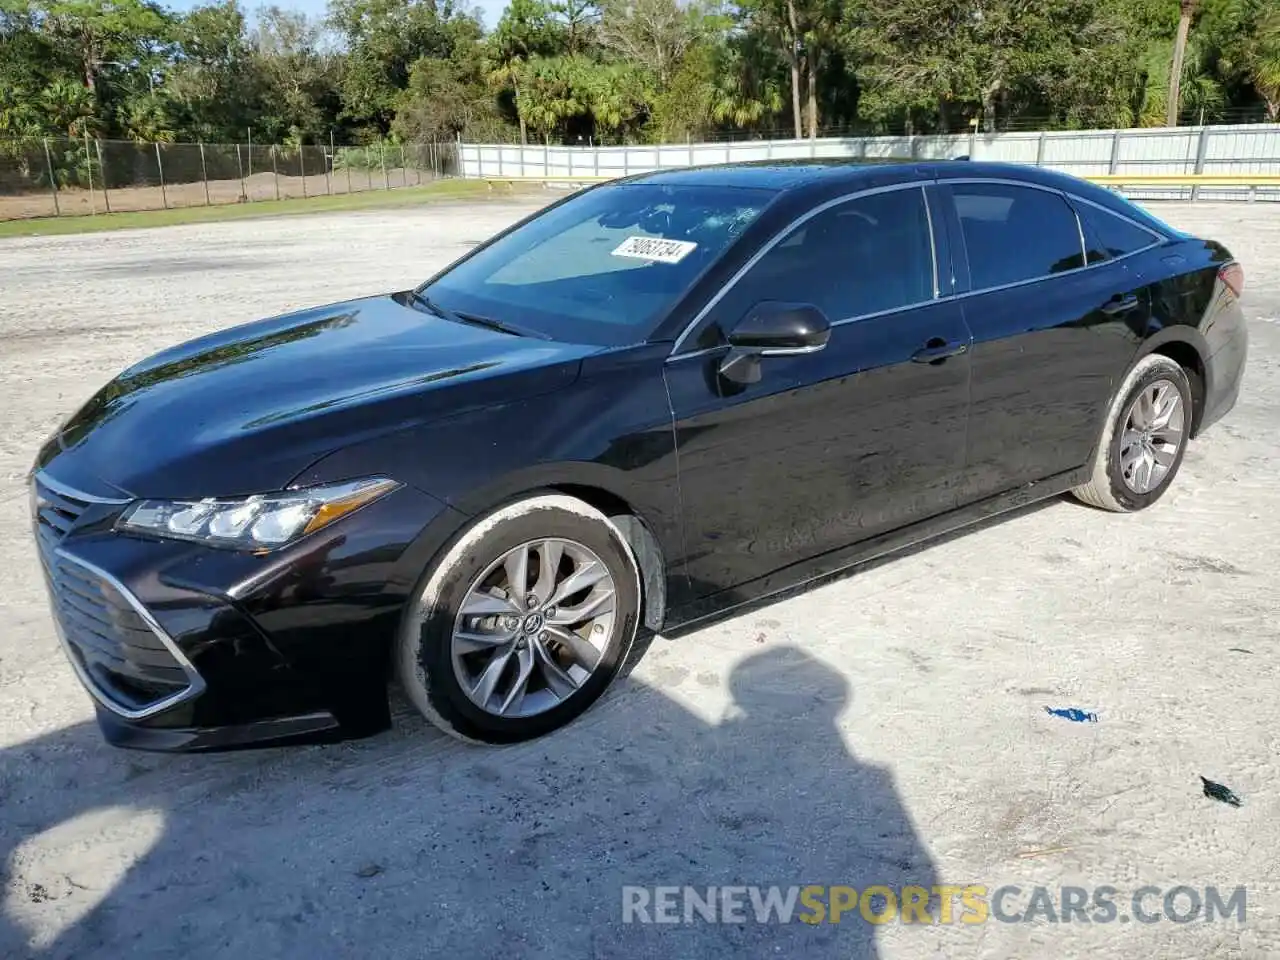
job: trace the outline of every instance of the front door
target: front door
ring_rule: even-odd
[[[858,196],[823,210],[785,233],[717,302],[707,319],[728,332],[760,301],[807,302],[822,308],[833,326],[825,348],[806,355],[763,358],[758,383],[727,383],[718,372],[728,346],[673,356],[664,368],[675,421],[687,571],[695,596],[704,596],[745,583],[779,569],[952,509],[964,464],[969,382],[968,333],[958,302],[938,299],[938,275],[924,190],[920,185]]]

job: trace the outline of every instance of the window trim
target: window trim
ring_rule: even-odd
[[[1070,202],[1082,204],[1093,208],[1105,216],[1110,216],[1141,231],[1152,238],[1152,242],[1145,246],[1134,250],[1120,256],[1096,262],[1088,266],[1100,266],[1118,261],[1148,250],[1163,243],[1168,242],[1170,238],[1154,230],[1150,227],[1122,214],[1116,212],[1096,202],[1074,194],[1066,194]],[[1076,210],[1077,219],[1080,224],[1083,238],[1083,222]],[[1087,260],[1088,251],[1086,243],[1085,255]]]
[[[938,181],[943,185],[958,183],[975,183],[994,184],[1040,190],[1058,195],[1066,204],[1076,223],[1081,248],[1082,266],[1068,270],[1004,284],[978,288],[954,294],[952,298],[960,298],[1000,291],[1073,275],[1083,271],[1107,266],[1147,251],[1167,241],[1166,237],[1156,234],[1148,227],[1121,215],[1112,212],[1102,205],[1056,187],[1024,181],[992,177],[967,177]],[[1073,202],[1077,200],[1117,217],[1150,234],[1155,238],[1151,244],[1118,257],[1093,263],[1086,262],[1088,252],[1081,220]],[[968,247],[965,243],[966,260],[968,264]],[[970,274],[966,279],[972,284],[971,267]]]
[[[831,321],[832,328],[853,322],[885,316],[904,311],[1066,277],[1085,271],[1103,268],[1146,252],[1172,239],[1168,236],[1092,200],[1056,187],[1024,180],[996,177],[931,178],[855,191],[826,201],[806,211],[780,229],[741,266],[701,308],[675,341],[665,363],[724,350],[724,345],[682,352],[685,343],[706,317],[756,263],[798,227],[826,210],[846,202],[868,196],[910,189],[921,189],[925,203],[933,262],[935,294],[933,298],[885,310]],[[936,231],[941,227],[934,217],[928,189],[931,184],[939,189],[962,183],[994,184],[1039,190],[1060,196],[1076,222],[1083,265],[1069,270],[1000,285],[941,294]],[[1077,200],[1143,230],[1154,238],[1151,244],[1118,257],[1087,264],[1087,248],[1081,219],[1074,205]],[[971,284],[966,243],[964,250],[966,268],[965,285]]]
[[[935,226],[927,189],[932,180],[917,180],[909,182],[864,189],[830,199],[809,209],[781,228],[746,261],[700,309],[673,344],[667,361],[700,355],[722,349],[720,346],[681,352],[685,343],[706,317],[755,265],[798,228],[820,214],[848,202],[866,197],[907,190],[919,190],[926,213],[931,257],[934,294],[932,298],[898,306],[889,309],[832,320],[831,326],[836,327],[853,321],[890,314],[939,302],[940,280]]]
[[[1075,223],[1081,261],[1084,266],[996,285],[974,288],[972,276],[973,270],[967,239],[963,232],[963,218],[956,209],[956,215],[961,227],[960,242],[964,245],[966,266],[966,286],[970,288],[955,296],[969,296],[1013,288],[1073,274],[1082,269],[1087,269],[1087,249],[1082,224],[1078,214],[1065,191],[1046,185],[1000,178],[976,177],[943,180],[945,186],[956,184],[985,184],[1028,188],[1055,195],[1061,200]],[[954,208],[955,197],[948,195]]]

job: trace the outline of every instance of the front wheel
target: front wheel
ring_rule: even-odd
[[[641,590],[637,564],[621,532],[603,514],[576,498],[552,494],[532,496],[502,508],[471,525],[426,576],[402,626],[396,661],[399,682],[424,716],[447,732],[466,740],[505,744],[538,737],[571,722],[599,698],[615,676],[633,641],[639,622]]]
[[[1190,436],[1192,421],[1192,393],[1186,372],[1173,359],[1154,353],[1141,359],[1127,375],[1110,409],[1095,456],[1090,481],[1072,491],[1078,499],[1091,505],[1117,512],[1133,512],[1151,506],[1169,487],[1180,468]]]

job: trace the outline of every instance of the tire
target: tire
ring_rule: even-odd
[[[411,701],[430,722],[458,739],[489,744],[512,743],[536,738],[568,724],[590,707],[607,689],[630,651],[641,616],[642,591],[638,565],[623,534],[606,516],[579,499],[559,494],[538,494],[513,502],[483,517],[466,529],[422,578],[402,622],[396,655],[396,676]],[[552,623],[557,608],[538,606],[511,615],[511,570],[500,560],[525,550],[527,568],[519,568],[531,597],[541,587],[546,601],[588,566],[595,576],[601,562],[612,582],[612,610],[595,614],[597,619],[578,628],[563,628]],[[597,648],[598,659],[589,671],[583,664],[589,661],[557,638],[574,629],[586,631],[586,640]],[[532,664],[527,686],[505,716],[497,706],[525,669],[525,658]],[[498,596],[502,615],[480,618],[462,614],[464,601],[470,611],[489,604],[491,592]],[[589,587],[577,609],[587,609],[607,592],[607,580]],[[460,653],[455,628],[469,638],[484,637],[485,647]],[[510,649],[507,662],[498,666],[493,695],[482,682],[487,670]],[[543,566],[569,572],[543,589]],[[567,601],[585,594],[576,590],[565,595],[560,617],[573,613]],[[492,638],[515,630],[511,643],[492,645]],[[561,546],[554,563],[543,560],[555,543]],[[483,587],[494,578],[504,581],[504,588]],[[527,715],[518,714],[547,704],[551,705]],[[536,613],[539,625],[529,626]],[[569,682],[578,676],[576,690]]]
[[[1073,495],[1084,503],[1113,512],[1135,512],[1151,506],[1166,492],[1180,468],[1190,437],[1193,412],[1193,400],[1189,379],[1181,366],[1167,356],[1152,354],[1143,358],[1132,368],[1119,389],[1108,413],[1094,458],[1090,481],[1072,490]],[[1181,409],[1181,429],[1177,433],[1176,448],[1164,474],[1143,485],[1140,472],[1137,480],[1127,479],[1123,450],[1132,450],[1126,443],[1126,428],[1135,409],[1135,404],[1146,392],[1158,390],[1161,384],[1169,384],[1176,390]],[[1146,431],[1166,457],[1174,435],[1167,425]],[[1141,435],[1143,430],[1135,430],[1134,434]]]

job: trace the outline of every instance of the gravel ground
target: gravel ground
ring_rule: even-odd
[[[629,678],[576,725],[544,741],[498,751],[465,747],[435,733],[400,704],[394,732],[358,744],[201,757],[172,757],[116,751],[99,742],[87,698],[56,646],[28,533],[23,477],[39,441],[76,405],[126,364],[182,339],[278,311],[406,285],[533,207],[526,200],[0,242],[0,878],[0,957],[490,957],[893,957],[1274,957],[1280,954],[1280,821],[1275,546],[1280,530],[1275,429],[1280,388],[1280,210],[1265,204],[1166,206],[1157,211],[1177,225],[1223,239],[1246,265],[1253,355],[1240,405],[1190,449],[1175,487],[1155,510],[1124,518],[1055,500],[827,585],[676,639],[658,638]],[[851,913],[837,924],[622,924],[622,885],[912,884],[1018,884],[1005,912],[1025,909],[1033,886],[1117,887],[1116,923],[867,924]],[[1247,921],[1126,923],[1130,893],[1144,886],[1247,887]],[[1237,809],[1202,796],[1199,775],[1226,783],[1246,799]],[[1046,713],[1045,706],[1096,710],[1097,723],[1076,723]]]

